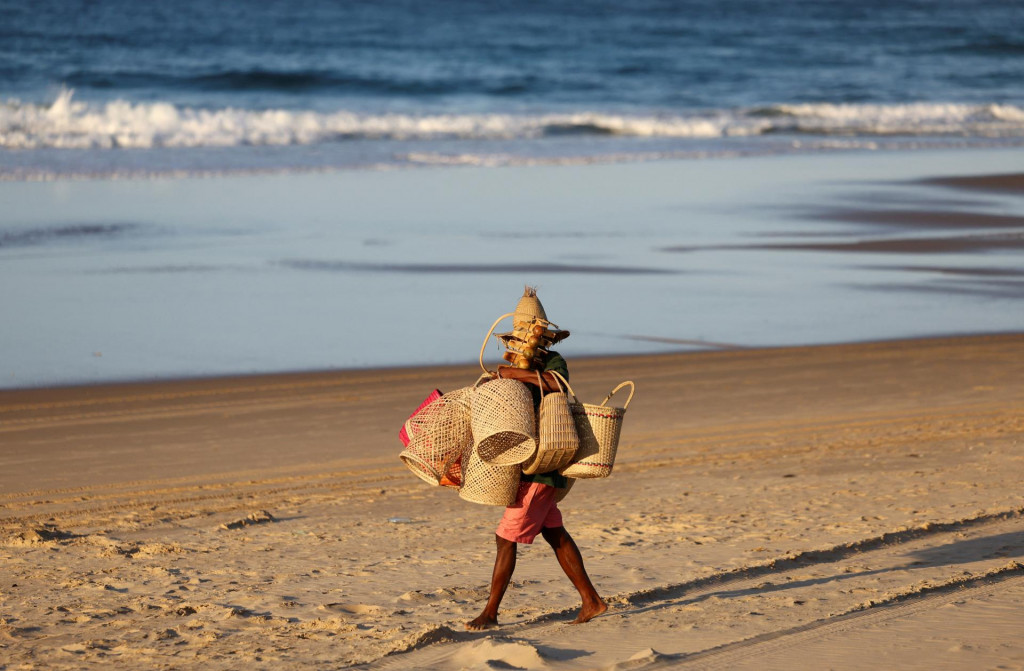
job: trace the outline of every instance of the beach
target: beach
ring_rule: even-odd
[[[1024,669],[1024,497],[1024,96],[1020,6],[998,0],[934,3],[639,1],[515,2],[176,2],[0,3],[0,669],[420,669]],[[417,478],[400,459],[399,428],[431,391],[465,389],[505,354],[486,327],[515,306],[524,289],[537,291],[552,329],[572,333],[558,344],[580,400],[597,403],[625,379],[636,382],[612,476],[575,483],[560,507],[608,612],[576,627],[578,596],[545,542],[523,546],[494,630],[467,631],[487,600],[502,508],[473,504]]]
[[[484,605],[493,559],[493,531],[502,509],[463,502],[453,490],[427,487],[400,464],[397,429],[428,391],[472,385],[479,369],[469,364],[196,379],[0,391],[0,668],[162,667],[249,668],[688,668],[1022,668],[1024,651],[1015,630],[1024,613],[1024,509],[1019,486],[1024,464],[1024,335],[992,334],[830,345],[570,358],[573,388],[586,402],[597,402],[621,380],[634,379],[638,393],[627,411],[617,463],[610,478],[578,482],[560,507],[609,612],[584,625],[569,625],[579,600],[545,543],[524,547],[496,629],[472,634],[462,627]]]

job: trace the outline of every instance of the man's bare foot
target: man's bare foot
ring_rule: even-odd
[[[599,599],[595,604],[584,604],[584,605],[579,612],[577,617],[571,624],[579,624],[587,622],[606,611],[608,607],[604,601]]]
[[[492,617],[485,614],[482,614],[471,621],[466,623],[466,629],[479,631],[499,626],[496,617]]]

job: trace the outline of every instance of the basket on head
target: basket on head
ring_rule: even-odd
[[[523,474],[545,473],[560,469],[568,465],[575,455],[579,446],[579,440],[573,416],[569,406],[568,397],[555,377],[555,381],[561,391],[544,394],[544,383],[539,371],[537,375],[542,397],[538,413],[538,445],[536,454],[523,465]]]
[[[518,465],[529,459],[536,450],[536,430],[532,397],[524,383],[515,380],[498,378],[475,388],[472,399],[471,425],[476,454],[485,462],[500,466]]]
[[[471,446],[462,454],[461,465],[461,485],[458,495],[464,500],[485,505],[508,506],[514,503],[519,485],[521,468],[517,465],[501,466],[487,463],[480,458],[476,449]]]
[[[470,404],[473,391],[473,387],[465,387],[445,394],[422,409],[406,423],[411,437],[409,443],[399,456],[413,473],[430,484],[437,485],[465,450],[473,445]]]
[[[542,320],[547,321],[547,316],[543,306],[538,297],[535,288],[528,286],[524,288],[524,293],[518,302],[513,315],[515,322],[532,322],[536,320]]]
[[[513,313],[508,313],[497,319],[486,336],[480,354],[480,363],[484,372],[488,370],[483,361],[483,354],[492,333],[507,349],[502,358],[512,366],[522,369],[543,369],[543,363],[551,346],[569,337],[570,332],[561,329],[547,319],[546,312],[534,288],[527,286]],[[513,317],[513,330],[505,333],[494,333],[495,328],[507,317]]]
[[[581,403],[563,377],[561,380],[575,400],[570,402],[571,408],[579,439],[579,447],[570,464],[559,471],[563,476],[574,478],[602,478],[610,475],[615,461],[624,414],[635,392],[635,384],[631,381],[622,382],[611,391],[599,405]],[[613,395],[627,385],[632,389],[623,407],[619,408],[605,405]]]

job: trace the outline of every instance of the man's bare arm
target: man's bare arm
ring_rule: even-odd
[[[540,386],[538,379],[538,371],[532,370],[525,370],[509,366],[498,366],[498,377],[502,379],[512,379],[535,386]],[[550,393],[563,391],[558,385],[553,374],[549,372],[542,373],[543,389],[546,393]]]

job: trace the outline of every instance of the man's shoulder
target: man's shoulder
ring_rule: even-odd
[[[550,351],[545,364],[545,371],[556,371],[558,372],[568,379],[569,374],[567,362],[561,354],[556,351]]]

